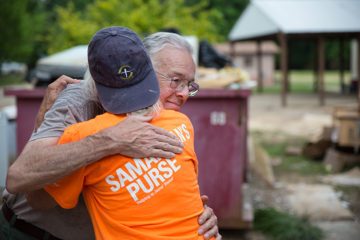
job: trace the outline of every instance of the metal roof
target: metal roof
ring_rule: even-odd
[[[252,0],[239,18],[228,36],[231,41],[263,37],[276,34],[280,32],[287,34],[343,33],[351,33],[360,32],[360,0]]]

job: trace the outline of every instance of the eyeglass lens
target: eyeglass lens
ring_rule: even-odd
[[[184,80],[182,81],[178,79],[172,79],[171,82],[171,87],[177,89],[175,90],[181,91],[187,84],[190,95],[191,94],[195,94],[198,91],[199,87],[197,83],[193,82],[188,82]]]

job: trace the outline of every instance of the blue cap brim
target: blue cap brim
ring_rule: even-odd
[[[136,84],[128,87],[122,88],[115,88],[107,87],[96,82],[95,83],[97,90],[99,99],[102,105],[106,111],[115,114],[121,114],[136,111],[150,106],[156,103],[160,95],[160,90],[158,81],[156,75],[154,71],[150,71],[143,80]]]

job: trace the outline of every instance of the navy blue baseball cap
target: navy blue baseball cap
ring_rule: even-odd
[[[90,73],[95,82],[100,102],[106,111],[115,114],[119,114],[126,113],[142,109],[150,106],[157,102],[160,92],[158,80],[149,56],[142,42],[136,33],[128,28],[115,26],[102,29],[93,36],[88,46],[88,60]]]

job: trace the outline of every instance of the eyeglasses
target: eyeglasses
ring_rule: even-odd
[[[186,85],[188,86],[189,96],[195,96],[196,94],[199,90],[199,85],[193,81],[189,81],[184,79],[181,79],[177,77],[172,77],[172,78],[166,75],[156,71],[157,74],[169,81],[171,81],[170,86],[171,88],[176,90],[177,91],[182,91]]]

